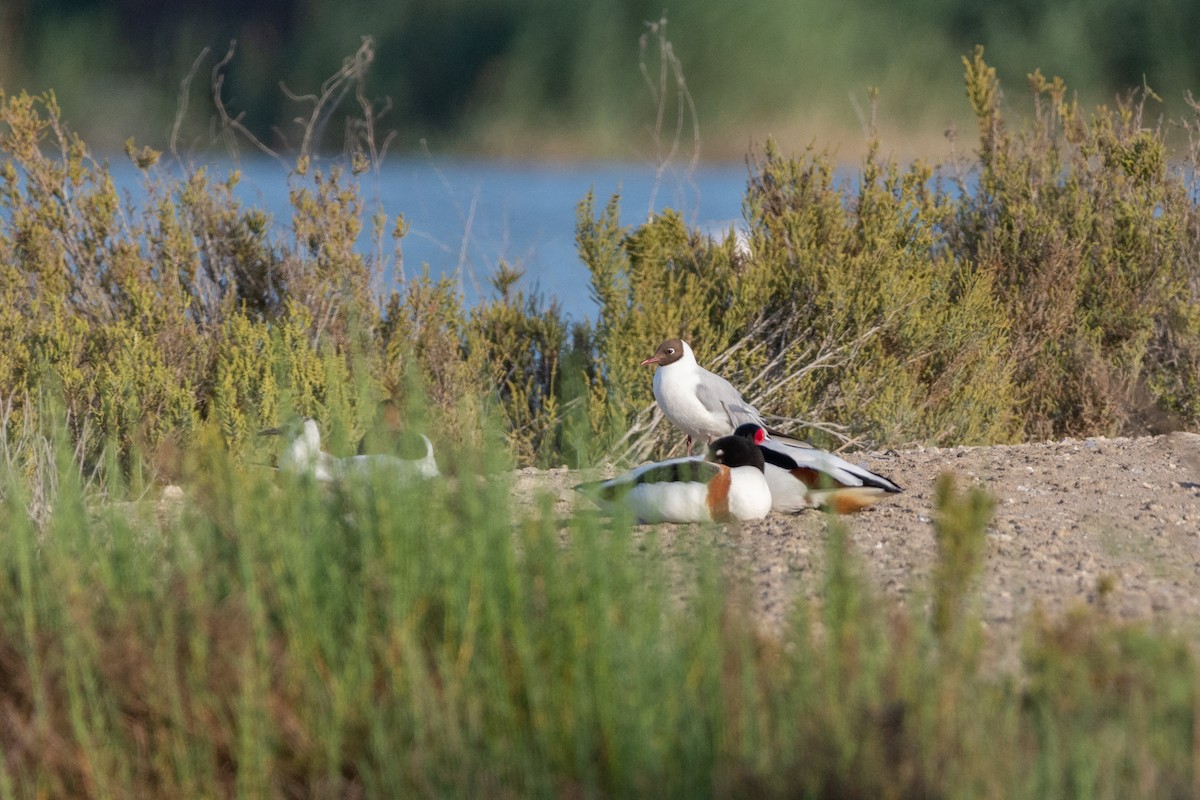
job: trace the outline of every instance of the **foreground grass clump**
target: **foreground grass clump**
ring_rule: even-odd
[[[945,544],[930,592],[938,612],[898,609],[872,593],[843,526],[831,520],[824,586],[814,600],[800,600],[783,631],[761,633],[739,572],[723,563],[723,528],[696,528],[682,554],[669,559],[657,546],[653,529],[633,530],[580,514],[562,530],[546,505],[516,508],[495,447],[449,459],[468,468],[450,479],[408,489],[370,483],[331,489],[234,461],[209,426],[196,438],[181,502],[88,503],[70,453],[60,452],[53,509],[35,523],[26,511],[20,481],[8,476],[0,516],[0,694],[0,796],[276,796],[280,797],[383,796],[929,797],[1182,796],[1191,791],[1195,667],[1184,645],[1144,630],[1112,627],[1100,611],[1032,627],[1022,680],[1001,675],[984,664],[974,603],[987,501],[943,487],[938,523]]]

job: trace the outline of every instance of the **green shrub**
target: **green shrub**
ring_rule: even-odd
[[[394,424],[431,424],[442,440],[477,443],[489,397],[505,416],[515,452],[521,460],[546,464],[559,458],[560,359],[567,329],[556,306],[510,293],[511,279],[497,285],[501,296],[468,312],[450,283],[419,278],[380,299],[379,277],[387,266],[380,256],[357,251],[365,211],[356,177],[337,170],[298,169],[291,179],[292,241],[278,242],[266,213],[242,206],[233,193],[240,174],[215,182],[203,168],[177,178],[158,170],[159,153],[128,143],[127,153],[143,171],[146,196],[142,204],[123,209],[106,166],[92,160],[84,143],[66,129],[53,95],[0,95],[0,200],[6,213],[0,226],[0,333],[13,343],[0,354],[0,395],[17,400],[14,423],[37,408],[20,400],[51,388],[62,395],[70,419],[93,426],[81,461],[96,466],[110,444],[127,465],[132,451],[176,450],[189,441],[203,420],[214,421],[234,446],[248,446],[249,434],[290,412],[332,420],[338,407],[347,410],[352,421],[332,439],[356,439],[375,426],[375,406],[384,401],[390,409],[427,408],[420,419],[394,419]],[[163,455],[160,479],[170,479],[178,470],[177,458]],[[385,218],[377,213],[371,221],[381,255]]]
[[[366,164],[356,157],[351,169],[319,168],[305,155],[291,177],[292,234],[281,238],[263,211],[241,205],[234,194],[238,172],[218,180],[199,168],[177,178],[159,168],[160,154],[129,142],[126,153],[142,169],[146,199],[133,206],[119,198],[108,171],[64,125],[54,96],[0,95],[0,334],[12,344],[0,353],[0,396],[14,399],[14,422],[37,412],[33,399],[49,386],[61,395],[79,441],[84,419],[95,428],[79,458],[94,467],[110,446],[126,466],[134,449],[174,451],[210,420],[239,448],[252,430],[288,412],[351,420],[332,437],[345,443],[379,427],[380,414],[434,430],[443,441],[477,444],[494,408],[517,463],[544,465],[666,455],[681,442],[655,412],[645,358],[667,336],[684,336],[705,365],[726,375],[773,423],[823,443],[996,443],[1019,439],[1166,430],[1200,424],[1200,309],[1195,294],[1200,265],[1200,223],[1184,169],[1172,157],[1163,128],[1143,123],[1149,91],[1087,116],[1067,96],[1063,82],[1031,75],[1035,114],[1020,132],[1009,131],[995,74],[979,52],[965,60],[967,95],[980,132],[976,159],[939,168],[887,158],[874,137],[853,179],[838,182],[833,157],[815,148],[787,157],[771,143],[749,157],[743,238],[701,235],[671,209],[628,229],[619,223],[619,197],[598,209],[591,194],[578,207],[577,245],[600,309],[595,324],[567,325],[555,301],[518,291],[519,268],[497,264],[491,296],[468,310],[451,282],[423,275],[383,292],[388,217],[364,203],[357,178]],[[407,227],[398,217],[390,234],[398,244]]]
[[[1045,756],[1026,778],[1031,796],[1082,796],[1113,798],[1132,796],[1185,797],[1194,792],[1195,760],[1180,749],[1179,744],[1194,742],[1196,689],[1194,655],[1188,643],[1139,626],[1116,626],[1102,609],[1074,610],[1059,618],[1037,617],[1030,627],[1024,658],[1028,679],[1023,701],[1030,723],[1028,742]]]
[[[1027,438],[1137,431],[1156,410],[1173,418],[1171,427],[1195,425],[1200,326],[1195,285],[1200,269],[1197,208],[1189,194],[1184,164],[1172,165],[1163,127],[1146,127],[1144,108],[1155,97],[1146,89],[1112,109],[1100,107],[1088,118],[1068,96],[1062,80],[1047,81],[1038,71],[1029,76],[1036,110],[1030,126],[1014,136],[1002,122],[998,81],[978,49],[972,59],[964,59],[968,92],[981,131],[979,184],[967,188],[956,217],[954,247],[978,270],[991,276],[996,294],[1007,309],[1022,400],[1018,410]]]
[[[854,194],[847,196],[834,185],[834,164],[828,156],[810,151],[799,159],[783,158],[770,143],[763,158],[754,162],[746,197],[749,254],[739,251],[732,237],[717,242],[687,231],[671,212],[628,232],[617,227],[615,200],[594,220],[590,198],[580,207],[580,248],[602,307],[595,340],[603,369],[593,391],[594,406],[611,416],[631,418],[650,401],[651,370],[637,366],[664,337],[678,334],[690,342],[704,365],[721,371],[766,415],[794,424],[825,421],[879,441],[1005,441],[1016,435],[1014,411],[1017,396],[1002,305],[993,295],[991,281],[955,259],[937,233],[954,206],[947,193],[929,189],[930,171],[919,163],[905,170],[870,151]],[[645,435],[638,444],[647,453],[655,440]],[[592,421],[601,430],[604,416]]]
[[[918,161],[904,167],[880,155],[880,142],[873,140],[855,179],[838,186],[833,159],[814,149],[786,158],[769,141],[762,156],[752,156],[745,203],[746,249],[692,233],[672,211],[628,230],[618,225],[618,198],[597,212],[590,196],[581,204],[577,236],[600,308],[591,396],[593,432],[611,442],[632,424],[617,450],[638,458],[675,442],[652,415],[649,371],[637,365],[665,337],[679,335],[690,342],[704,365],[721,370],[762,411],[785,427],[829,423],[810,433],[820,441],[831,428],[880,443],[991,443],[1030,438],[1168,430],[1200,423],[1200,309],[1195,292],[1200,271],[1200,219],[1183,166],[1172,166],[1164,130],[1142,123],[1148,91],[1112,110],[1102,107],[1086,120],[1060,81],[1031,75],[1035,112],[1028,128],[1014,136],[1005,124],[998,81],[979,51],[965,62],[967,92],[980,134],[978,161],[935,170]]]

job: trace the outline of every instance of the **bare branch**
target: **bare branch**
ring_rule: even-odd
[[[263,153],[282,162],[281,156],[256,137],[241,121],[245,114],[233,117],[229,114],[223,101],[222,92],[224,81],[224,70],[231,62],[236,51],[236,39],[232,40],[225,56],[213,67],[211,84],[214,105],[220,117],[221,125],[219,132],[226,145],[233,160],[237,162],[237,152],[236,139],[232,134],[237,133],[243,136]]]
[[[176,161],[180,161],[177,145],[178,138],[189,102],[190,86],[203,60],[207,58],[211,50],[207,45],[202,50],[193,63],[191,68],[180,84],[176,113],[170,137],[169,149]]]
[[[372,160],[378,155],[374,147],[374,114],[362,91],[367,71],[374,59],[374,42],[372,37],[365,36],[355,54],[345,59],[340,69],[323,82],[320,94],[299,95],[292,92],[281,81],[280,88],[289,99],[296,102],[313,104],[307,118],[298,118],[296,122],[302,125],[304,130],[300,150],[300,159],[311,157],[313,148],[319,143],[324,127],[344,96],[353,88],[366,113],[365,123],[371,144]]]
[[[699,194],[693,176],[700,159],[700,138],[698,112],[686,83],[681,62],[675,54],[671,43],[666,36],[667,19],[665,14],[658,21],[645,23],[650,30],[639,38],[639,68],[656,108],[655,124],[651,133],[656,152],[655,176],[648,205],[648,219],[654,216],[657,194],[664,175],[680,149],[686,122],[691,121],[693,147],[686,174],[689,185]],[[673,136],[664,153],[663,131],[668,103],[668,87],[674,80],[676,117]],[[659,67],[657,80],[651,77],[646,57],[650,35],[655,36],[658,46]]]

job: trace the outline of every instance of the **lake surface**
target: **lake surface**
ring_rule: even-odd
[[[589,276],[575,249],[576,207],[590,189],[595,192],[597,209],[602,209],[613,194],[621,193],[621,224],[634,225],[645,221],[650,210],[676,209],[690,225],[712,233],[722,233],[740,222],[747,170],[743,163],[699,165],[691,174],[681,169],[671,170],[656,180],[654,165],[604,162],[556,165],[485,160],[389,157],[377,176],[362,175],[362,188],[368,216],[377,201],[391,220],[403,213],[411,228],[402,243],[402,273],[384,276],[391,285],[420,272],[426,263],[432,275],[453,275],[469,305],[492,291],[487,279],[501,259],[525,269],[522,287],[558,299],[564,312],[573,319],[595,318],[597,307],[589,295]],[[276,160],[241,161],[243,177],[237,191],[240,200],[270,213],[282,241],[288,241],[291,220],[286,169]],[[110,166],[117,184],[137,196],[141,176],[124,157],[113,157]],[[231,164],[211,164],[214,176],[225,176]],[[371,247],[369,232],[363,235],[359,244],[365,252]]]

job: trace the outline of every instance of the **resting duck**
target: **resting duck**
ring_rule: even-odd
[[[902,488],[890,480],[846,461],[835,455],[803,442],[777,435],[772,439],[761,425],[746,423],[736,428],[735,435],[755,444],[761,449],[765,463],[765,476],[772,495],[772,510],[788,513],[795,513],[810,507],[829,507],[840,513],[855,512],[877,501],[887,494],[901,492]]]
[[[642,365],[656,365],[653,383],[653,392],[658,405],[664,416],[687,436],[687,448],[690,455],[695,439],[709,444],[715,437],[729,435],[740,422],[753,422],[763,425],[762,418],[753,406],[745,402],[738,391],[725,379],[701,367],[698,363],[690,346],[681,339],[673,338],[662,343],[651,357],[641,361]]]
[[[336,457],[321,449],[321,438],[316,421],[307,417],[303,421],[299,434],[292,440],[278,462],[280,469],[299,474],[307,474],[318,482],[327,483],[369,475],[377,471],[393,476],[400,482],[438,477],[440,473],[434,455],[432,442],[423,434],[410,435],[416,447],[410,459],[389,454],[356,455],[344,458]],[[261,431],[259,435],[284,435],[289,432],[283,428],[273,428]]]
[[[771,495],[765,479],[763,453],[753,443],[741,437],[725,436],[713,441],[708,450],[709,460],[691,456],[671,459],[641,466],[611,480],[582,484],[575,488],[591,498],[600,506],[611,511],[623,506],[631,511],[639,523],[725,521],[761,519],[771,510]]]

